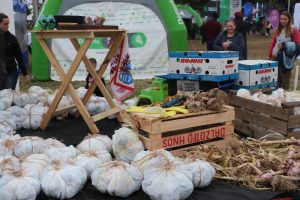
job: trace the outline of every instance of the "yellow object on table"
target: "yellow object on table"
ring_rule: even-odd
[[[144,117],[155,118],[162,118],[171,117],[177,114],[177,113],[181,113],[185,114],[189,113],[187,109],[185,109],[182,107],[160,108],[162,107],[156,106],[148,107],[132,106],[131,108],[126,111],[128,112],[139,113],[143,114]]]

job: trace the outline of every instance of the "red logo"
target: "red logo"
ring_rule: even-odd
[[[193,58],[182,58],[181,60],[180,58],[180,63],[198,63],[202,64],[203,63],[203,59]]]
[[[258,74],[260,74],[271,73],[272,71],[272,69],[260,69],[259,71],[258,69]]]
[[[232,64],[230,65],[225,65],[225,68],[234,68],[234,65]]]

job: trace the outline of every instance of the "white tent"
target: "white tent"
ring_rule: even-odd
[[[9,31],[14,34],[15,34],[15,27],[14,23],[11,22],[14,22],[14,18],[13,5],[13,1],[11,0],[1,0],[0,12],[5,13],[9,18],[11,23],[9,25]]]

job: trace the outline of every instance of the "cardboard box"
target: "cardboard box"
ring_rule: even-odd
[[[183,80],[177,80],[177,90],[186,92],[199,91],[200,89],[199,85],[199,81]]]
[[[276,61],[264,60],[246,60],[242,61],[238,61],[239,65],[238,64],[239,72],[239,76],[235,84],[237,88],[254,89],[266,88],[275,87],[277,86],[278,74],[278,62]]]
[[[185,77],[183,79],[193,80],[216,81],[221,81],[237,79],[238,75],[238,64],[239,54],[238,52],[224,51],[216,51],[202,52],[169,52],[169,64],[170,66],[168,71],[170,75],[181,76]]]

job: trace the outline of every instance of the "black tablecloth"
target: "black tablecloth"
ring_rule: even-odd
[[[204,189],[195,189],[192,194],[188,199],[193,200],[263,200],[272,199],[277,196],[283,194],[279,192],[249,190],[233,185],[227,183],[223,181],[212,181],[211,185]],[[52,120],[46,130],[23,130],[16,132],[22,136],[39,136],[43,138],[55,138],[61,141],[67,145],[72,145],[76,146],[87,134],[89,130],[82,118],[75,118],[71,117],[63,120]],[[113,197],[107,194],[100,193],[97,189],[92,186],[89,180],[86,185],[72,200],[114,200],[118,199],[139,200],[151,199],[141,190],[136,192],[127,198],[123,198]],[[116,129],[120,128],[121,124],[117,120],[103,119],[96,123],[102,134],[105,134],[111,137]],[[45,200],[52,200],[53,198],[48,197],[42,193],[36,199]],[[294,195],[294,199],[298,199],[299,196]]]

